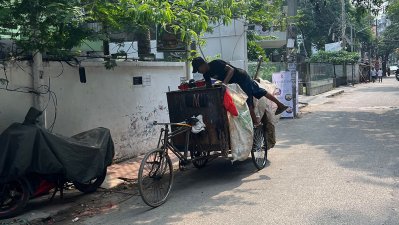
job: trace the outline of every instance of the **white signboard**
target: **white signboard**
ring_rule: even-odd
[[[287,42],[287,48],[294,48],[295,46],[295,39],[288,39]]]
[[[337,42],[333,43],[325,44],[325,51],[330,52],[336,52],[342,50],[342,43],[340,42]]]
[[[273,93],[276,98],[281,102],[289,107],[290,108],[286,111],[282,113],[282,117],[285,118],[294,118],[293,108],[294,106],[293,102],[293,98],[292,85],[293,83],[290,71],[281,71],[283,72],[273,73],[272,80],[273,78],[273,82],[277,87],[275,93]],[[297,87],[296,89],[297,91],[296,96],[298,96],[298,78],[298,74],[296,74]],[[298,111],[298,97],[297,98],[296,111],[297,113]]]

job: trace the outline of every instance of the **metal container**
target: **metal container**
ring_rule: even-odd
[[[230,147],[230,139],[227,112],[223,104],[223,100],[225,91],[225,87],[214,87],[212,88],[197,88],[184,91],[175,91],[167,93],[167,97],[169,112],[170,122],[174,123],[178,123],[194,116],[202,115],[206,126],[206,130],[196,134],[191,133],[189,147],[189,151],[197,151],[204,152],[219,151],[226,156]],[[181,135],[173,138],[173,143],[180,151],[184,151],[185,141],[185,135]],[[172,127],[172,130],[177,129]]]

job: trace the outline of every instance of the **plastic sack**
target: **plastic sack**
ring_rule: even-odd
[[[264,97],[258,100],[256,98],[254,99],[255,109],[255,114],[260,116],[262,120],[262,123],[266,125],[265,136],[267,143],[267,148],[269,149],[274,147],[276,143],[275,127],[278,122],[281,115],[275,115],[275,112],[277,108],[277,105],[273,102]],[[269,93],[274,93],[277,87],[272,83],[268,81],[260,79],[258,83],[261,88],[265,89]]]
[[[193,127],[192,125],[192,129],[191,132],[195,134],[197,134],[201,132],[202,131],[204,131],[206,126],[205,125],[203,121],[203,116],[201,115],[196,116],[198,117],[193,116],[192,118],[194,118],[198,120],[198,121]]]
[[[234,116],[238,116],[238,111],[236,107],[230,94],[228,89],[226,89],[224,96],[223,102],[224,106],[228,112],[229,112]]]
[[[238,116],[236,117],[232,116],[231,113],[228,113],[229,129],[230,135],[231,149],[233,161],[243,161],[247,159],[251,151],[253,142],[253,136],[254,134],[253,129],[253,125],[248,106],[247,107],[246,101],[248,97],[242,89],[236,84],[229,84],[228,89],[238,112]]]

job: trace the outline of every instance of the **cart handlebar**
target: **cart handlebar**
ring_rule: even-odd
[[[155,125],[166,126],[170,126],[168,125],[173,126],[181,126],[181,127],[183,126],[188,127],[192,127],[192,125],[182,122],[183,123],[160,123],[156,121],[155,121],[151,124]]]

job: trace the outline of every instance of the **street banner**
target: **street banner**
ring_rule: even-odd
[[[326,44],[325,45],[325,51],[328,52],[336,52],[342,50],[342,43],[341,41],[339,42],[332,43]]]
[[[291,71],[280,71],[282,72],[273,73],[272,79],[273,83],[277,86],[277,88],[273,94],[278,100],[289,107],[286,111],[281,114],[282,118],[294,118],[293,108],[294,106],[293,97],[293,87],[292,85],[293,83],[291,75]],[[299,104],[298,97],[298,73],[296,73],[297,88],[295,89],[297,90],[296,97],[297,101],[296,108],[296,112],[298,112],[298,102]]]

